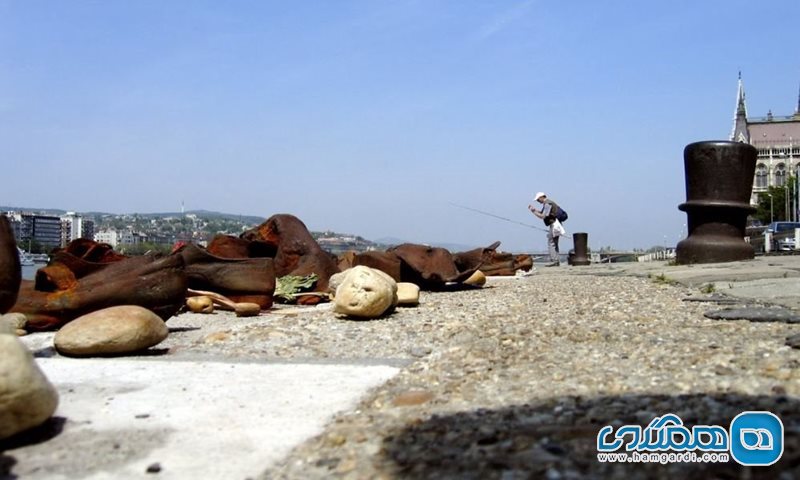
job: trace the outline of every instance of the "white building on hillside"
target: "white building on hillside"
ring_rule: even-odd
[[[72,241],[81,238],[86,238],[90,239],[94,238],[94,222],[83,217],[81,215],[74,212],[68,212],[60,217],[62,225],[61,233],[62,235],[62,247]]]
[[[115,229],[114,228],[102,230],[94,234],[94,241],[102,243],[106,243],[115,248],[119,246],[132,245],[147,242],[148,238],[147,234],[131,231],[133,230],[123,230],[119,231]]]
[[[94,234],[94,239],[96,242],[108,244],[115,248],[119,243],[119,237],[118,232],[114,229],[105,229],[99,231]]]

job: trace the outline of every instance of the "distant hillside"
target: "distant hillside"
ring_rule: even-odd
[[[182,214],[181,212],[161,212],[151,213],[131,212],[121,214],[97,211],[76,212],[83,216],[100,218],[113,216],[118,217],[136,215],[143,218],[156,218],[179,217],[183,215],[193,214],[206,219],[215,220],[223,219],[224,220],[236,221],[248,224],[259,224],[266,220],[266,218],[257,216],[247,215],[239,215],[200,209],[187,211]],[[19,211],[39,213],[49,215],[63,215],[67,213],[67,210],[60,209],[23,207],[13,206],[0,206],[0,211]]]
[[[199,209],[183,212],[166,212],[144,213],[135,212],[120,214],[96,211],[78,212],[82,216],[95,219],[98,227],[116,226],[118,229],[127,224],[139,224],[143,221],[154,219],[159,221],[168,218],[176,219],[186,215],[194,215],[210,223],[209,227],[219,228],[223,227],[231,233],[240,232],[242,226],[262,224],[267,218],[250,215],[240,215]],[[325,246],[328,250],[347,249],[363,250],[369,248],[383,250],[409,241],[394,237],[384,237],[371,241],[351,233],[319,232],[313,231],[312,236],[317,239],[327,238],[328,242],[322,241],[330,244]],[[24,211],[57,216],[64,215],[68,211],[61,209],[6,206],[0,206],[0,211]],[[428,245],[444,248],[452,252],[466,251],[477,247],[468,245],[442,242],[429,242]],[[219,222],[236,222],[236,229],[229,225],[220,225]],[[128,220],[115,220],[119,225],[112,225],[115,219],[127,218]],[[134,217],[138,218],[139,222],[130,220]],[[213,231],[206,231],[205,234],[213,234]],[[341,240],[340,244],[336,245],[336,240]]]
[[[405,240],[394,237],[383,237],[375,240],[374,241],[379,244],[389,246],[394,246],[399,245],[405,243],[409,243]]]
[[[122,214],[114,214],[103,212],[80,212],[85,216],[101,217],[108,216],[129,216],[136,215],[143,218],[173,218],[180,217],[184,215],[195,215],[198,217],[210,220],[222,220],[235,221],[247,224],[259,224],[267,220],[263,217],[247,215],[240,215],[204,210],[191,210],[183,213],[179,212],[171,212],[141,213],[137,212]]]
[[[54,215],[58,216],[63,215],[68,211],[64,210],[48,208],[34,208],[26,207],[4,206],[0,206],[0,212],[13,211],[17,211],[32,212],[47,215]]]

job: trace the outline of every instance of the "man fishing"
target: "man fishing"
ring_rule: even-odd
[[[536,216],[544,221],[545,225],[549,228],[547,235],[549,256],[551,263],[545,266],[560,266],[559,245],[559,237],[564,234],[564,230],[561,225],[568,217],[566,211],[559,207],[557,203],[549,199],[544,192],[537,192],[534,200],[542,205],[541,209],[538,209],[531,204],[528,205],[528,209]]]

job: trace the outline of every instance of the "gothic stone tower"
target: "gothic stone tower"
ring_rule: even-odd
[[[757,203],[759,194],[766,192],[769,186],[778,187],[786,185],[789,174],[798,175],[800,171],[800,91],[794,114],[789,116],[775,116],[770,109],[765,117],[748,117],[744,89],[740,72],[738,83],[737,97],[732,132],[729,140],[751,144],[759,150],[751,198],[752,205]]]

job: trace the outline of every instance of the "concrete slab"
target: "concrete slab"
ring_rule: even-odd
[[[683,265],[676,265],[664,261],[603,264],[594,264],[582,267],[569,267],[566,272],[561,269],[541,269],[537,274],[542,275],[562,274],[602,276],[629,276],[648,277],[677,283],[690,288],[698,288],[708,285],[713,285],[714,291],[733,297],[754,302],[780,305],[791,308],[800,308],[800,255],[782,255],[778,256],[759,256],[752,260],[722,263]]]
[[[66,417],[63,432],[47,442],[4,451],[4,455],[13,458],[12,474],[22,479],[64,479],[153,478],[147,467],[158,463],[160,479],[219,478],[242,479],[255,476],[284,456],[296,445],[319,433],[336,412],[353,408],[364,393],[389,379],[399,371],[397,367],[336,364],[281,364],[187,361],[152,359],[92,359],[38,358],[38,362],[60,394],[60,404],[55,417]]]
[[[795,278],[800,280],[800,256],[781,256],[777,257],[758,257],[752,260],[734,262],[686,265],[675,265],[665,261],[616,263],[610,264],[593,264],[589,266],[575,267],[569,267],[567,272],[556,269],[544,269],[539,272],[543,274],[557,274],[561,273],[590,275],[597,276],[656,276],[663,275],[688,286],[694,286],[716,281],[743,281],[768,278]]]
[[[770,303],[781,305],[791,308],[800,308],[800,279],[796,278],[766,278],[754,280],[738,282],[714,282],[714,287],[715,291],[730,296],[747,300],[751,300],[755,302]]]

